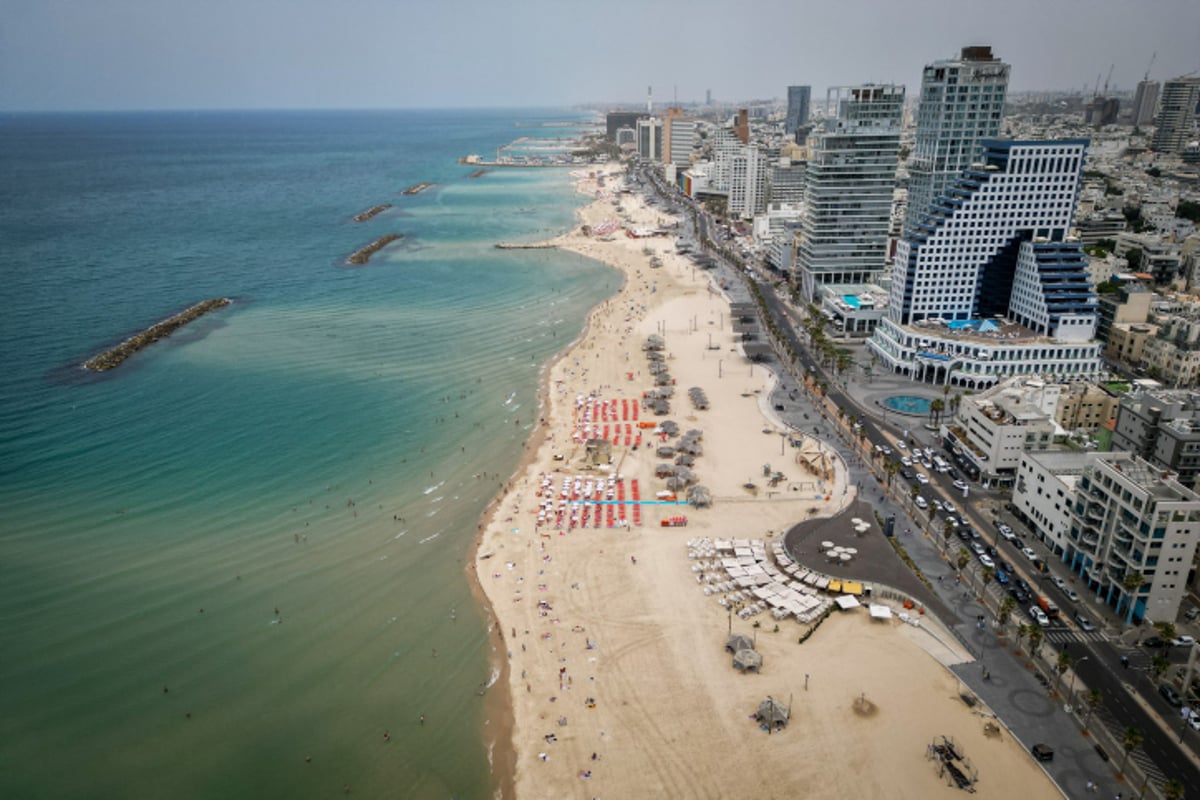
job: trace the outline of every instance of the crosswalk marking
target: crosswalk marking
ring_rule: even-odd
[[[1069,643],[1089,641],[1094,642],[1106,641],[1104,634],[1098,631],[1090,632],[1058,631],[1053,631],[1046,634],[1046,639],[1053,642],[1062,643]]]

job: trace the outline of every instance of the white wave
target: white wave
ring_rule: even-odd
[[[445,481],[444,481],[423,490],[423,495],[428,495],[439,488],[444,485]]]
[[[419,544],[424,544],[437,538],[441,535],[440,531],[433,534],[419,541]]]

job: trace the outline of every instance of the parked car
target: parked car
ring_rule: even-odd
[[[953,486],[958,490],[963,491],[968,488],[967,484],[963,480],[955,478],[953,482]]]
[[[918,483],[922,485],[927,485],[929,482],[928,476],[923,473],[917,472],[915,476]]]
[[[997,569],[1010,574],[1014,571],[1010,563],[1005,560],[1001,558],[996,558]]]
[[[955,530],[956,535],[963,541],[968,542],[971,538],[971,534],[970,530],[960,527]]]
[[[1055,586],[1063,590],[1066,586],[1066,581],[1059,576],[1055,575],[1051,579]]]
[[[1172,706],[1178,708],[1182,707],[1183,701],[1179,694],[1171,685],[1165,683],[1160,685],[1158,690],[1160,695]]]
[[[1080,596],[1074,590],[1070,589],[1065,589],[1064,592],[1067,598],[1073,602],[1077,602],[1080,600]]]
[[[1151,636],[1142,640],[1139,644],[1143,647],[1150,648],[1161,648],[1167,646],[1167,641],[1157,636]]]
[[[1047,762],[1052,761],[1054,757],[1054,751],[1052,747],[1044,743],[1036,743],[1031,748],[1031,752],[1038,761]]]
[[[995,565],[991,557],[985,553],[979,555],[979,560],[982,565],[986,568],[990,568],[994,569]]]
[[[983,545],[978,542],[972,542],[971,547],[972,551],[978,556],[985,554],[985,550]]]
[[[943,501],[942,506],[945,511],[951,514],[956,513],[957,509],[951,502],[947,501]]]
[[[915,474],[911,470],[905,469],[900,472],[901,477],[905,480],[911,481],[915,478]]]
[[[992,545],[985,545],[985,551],[988,556],[994,559],[997,557],[997,553],[995,549]]]
[[[1170,641],[1170,645],[1173,647],[1190,647],[1196,643],[1195,637],[1188,635],[1180,635]]]
[[[898,439],[895,443],[897,448],[898,449],[903,451],[907,450],[907,446],[902,439]]]
[[[1037,558],[1037,554],[1029,547],[1025,547],[1021,549],[1021,554],[1031,561]]]
[[[1049,619],[1039,606],[1033,605],[1029,607],[1028,612],[1031,620],[1041,627],[1045,627],[1049,625]]]
[[[1016,586],[1023,592],[1028,594],[1032,592],[1031,588],[1028,584],[1024,579],[1018,579],[1016,582]]]
[[[1087,632],[1091,632],[1096,629],[1095,625],[1085,616],[1078,612],[1074,616],[1074,620],[1083,631]]]
[[[997,583],[1003,586],[1009,585],[1010,580],[1006,571],[1000,569],[998,562],[997,565],[997,570],[994,576]]]
[[[902,464],[906,467],[911,467],[913,462],[911,458],[907,456],[903,456],[900,460]]]
[[[1013,529],[1008,525],[1000,522],[997,526],[999,533],[1007,539],[1012,539],[1015,535]]]
[[[928,503],[923,496],[918,495],[915,500],[915,503],[918,508],[924,509],[928,508]]]

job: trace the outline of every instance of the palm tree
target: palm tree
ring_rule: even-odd
[[[1085,696],[1086,702],[1088,706],[1088,711],[1083,723],[1084,730],[1086,730],[1088,722],[1093,711],[1101,705],[1103,701],[1103,695],[1101,691],[1097,689],[1090,689]]]
[[[1044,630],[1039,626],[1031,626],[1028,635],[1030,646],[1031,655],[1036,658],[1039,653],[1040,647],[1044,640],[1045,636]]]
[[[1120,767],[1118,771],[1118,775],[1123,775],[1128,759],[1133,750],[1140,746],[1144,740],[1144,736],[1140,730],[1131,726],[1125,728],[1122,733],[1121,740],[1121,745],[1125,753]]]
[[[1126,623],[1128,625],[1132,624],[1132,617],[1135,606],[1135,594],[1146,582],[1145,577],[1140,573],[1135,571],[1125,575],[1122,580],[1122,585],[1128,596],[1127,601],[1128,605]]]
[[[1183,783],[1176,779],[1172,779],[1165,782],[1162,788],[1164,800],[1183,800],[1184,796],[1185,788]]]
[[[943,400],[939,398],[932,401],[930,405],[930,419],[932,425],[937,425],[938,421],[940,420],[941,414],[945,407],[945,404]]]
[[[1057,678],[1056,677],[1057,688],[1061,688],[1061,683],[1062,677],[1072,664],[1073,660],[1068,652],[1064,651],[1059,653],[1056,664]],[[1070,705],[1071,701],[1069,697],[1066,702]]]
[[[887,479],[886,484],[889,489],[892,484],[894,476],[899,472],[901,467],[900,463],[894,460],[887,460],[883,466]]]
[[[1154,627],[1158,633],[1159,637],[1168,641],[1176,637],[1177,631],[1173,622],[1158,622],[1154,623]]]
[[[961,548],[957,556],[956,561],[957,569],[961,572],[970,561],[971,555],[965,548]]]
[[[1171,664],[1170,660],[1164,653],[1157,653],[1152,660],[1152,667],[1157,677],[1162,677],[1169,668]]]
[[[1018,623],[1016,633],[1016,652],[1021,653],[1021,643],[1022,639],[1028,637],[1033,628],[1029,625],[1022,623]]]
[[[982,595],[986,590],[987,583],[991,580],[995,572],[995,567],[984,567],[981,572],[982,580],[980,588],[980,594]]]
[[[998,619],[1002,628],[1007,624],[1012,612],[1016,607],[1016,602],[1014,598],[1010,597],[1006,597],[999,607],[998,615]]]

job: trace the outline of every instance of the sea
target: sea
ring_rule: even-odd
[[[536,387],[547,361],[580,334],[588,311],[619,289],[619,273],[594,261],[553,250],[499,250],[494,243],[536,241],[570,229],[583,198],[565,169],[490,169],[478,178],[456,158],[475,152],[486,158],[519,137],[571,137],[586,120],[575,111],[517,110],[0,114],[0,763],[0,798],[289,798],[330,797],[478,798],[493,796],[499,639],[471,591],[472,554],[480,515],[515,469],[538,416]],[[217,296],[234,302],[136,354],[116,370],[92,374],[81,362],[189,305]],[[358,268],[346,265],[351,252],[390,232],[404,236]],[[380,203],[393,206],[364,223],[351,218]],[[434,186],[411,196],[401,190],[424,181]]]

